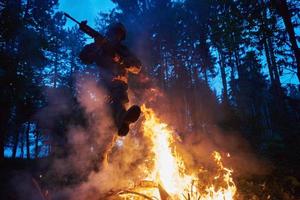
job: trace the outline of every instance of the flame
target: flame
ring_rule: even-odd
[[[151,150],[153,155],[151,161],[153,162],[152,169],[146,169],[150,172],[146,180],[151,180],[164,189],[171,199],[186,200],[190,200],[194,199],[201,200],[233,200],[236,192],[236,187],[232,178],[233,170],[227,168],[223,166],[221,154],[215,151],[212,155],[217,165],[217,173],[214,178],[215,184],[213,184],[206,186],[204,191],[200,191],[198,188],[200,180],[195,172],[189,173],[186,168],[183,158],[177,153],[175,143],[180,140],[168,126],[167,124],[161,122],[156,116],[153,110],[148,108],[143,104],[142,109],[145,119],[143,123],[143,135],[150,140],[152,146]]]
[[[185,189],[190,189],[187,188],[194,178],[185,174],[185,167],[182,158],[177,155],[176,151],[172,147],[175,141],[174,135],[172,133],[170,129],[168,129],[167,124],[161,123],[152,110],[148,109],[144,106],[142,106],[142,110],[145,116],[145,120],[143,124],[143,132],[145,136],[151,140],[153,147],[152,147],[154,167],[151,174],[149,178],[156,181],[165,189],[168,194],[175,196],[183,193]]]
[[[221,161],[222,158],[219,152],[215,151],[214,151],[212,155],[213,155],[215,161],[219,169],[218,170],[218,175],[214,177],[217,180],[222,179],[225,184],[225,187],[222,187],[218,189],[213,185],[209,186],[206,190],[207,194],[199,199],[203,200],[226,200],[235,199],[233,198],[237,190],[232,177],[233,170],[227,168],[223,166],[223,164]]]

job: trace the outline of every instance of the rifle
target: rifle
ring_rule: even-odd
[[[122,53],[120,52],[112,45],[110,43],[106,38],[97,31],[87,25],[87,21],[85,20],[81,22],[78,21],[72,17],[68,14],[64,12],[64,15],[68,18],[75,22],[75,23],[79,24],[80,30],[81,30],[85,33],[93,38],[94,38],[95,42],[101,46],[101,45],[105,45],[105,51],[110,53],[111,54],[114,61],[115,62],[125,66],[125,68],[129,67],[130,65],[128,64],[124,65],[124,62]]]
[[[100,42],[102,43],[107,42],[106,38],[97,31],[92,28],[91,27],[87,25],[87,20],[82,21],[80,22],[75,19],[67,13],[64,12],[64,15],[68,18],[75,22],[75,23],[79,24],[80,30],[81,30],[85,33],[93,38],[94,38],[95,41]]]

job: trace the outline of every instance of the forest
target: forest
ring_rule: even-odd
[[[175,129],[184,142],[198,143],[202,150],[212,148],[231,153],[234,171],[233,178],[238,192],[233,199],[279,199],[295,200],[300,198],[300,48],[300,2],[291,0],[156,0],[112,0],[115,6],[110,13],[99,13],[95,20],[95,29],[104,35],[109,24],[116,22],[122,22],[128,31],[125,43],[142,62],[141,75],[129,77],[129,95],[131,101],[153,107],[158,116]],[[0,0],[0,174],[1,184],[0,199],[80,199],[105,199],[95,195],[71,197],[69,191],[87,181],[92,174],[101,171],[100,161],[104,137],[98,135],[103,129],[95,125],[99,120],[94,112],[102,113],[101,109],[92,106],[86,98],[95,87],[93,83],[100,79],[101,75],[96,64],[88,65],[82,63],[78,56],[84,45],[94,41],[80,30],[78,25],[66,26],[67,20],[62,11],[58,10],[59,0]],[[76,135],[80,133],[85,138],[84,143]],[[189,139],[196,134],[200,140]],[[203,146],[208,139],[211,146]],[[197,145],[190,150],[197,152]],[[138,123],[133,129],[142,125]],[[185,200],[193,200],[191,196]]]

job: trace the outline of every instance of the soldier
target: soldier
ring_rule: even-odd
[[[126,136],[129,130],[129,124],[137,121],[140,115],[141,111],[139,106],[135,105],[126,110],[126,105],[129,101],[127,92],[128,88],[128,73],[137,74],[141,71],[141,64],[140,60],[136,58],[122,42],[126,37],[126,28],[120,23],[116,23],[109,26],[106,35],[106,40],[99,40],[95,39],[94,43],[89,44],[84,47],[79,56],[82,61],[86,64],[96,63],[99,68],[103,85],[107,90],[109,94],[109,103],[112,111],[114,122],[118,130],[118,136]]]

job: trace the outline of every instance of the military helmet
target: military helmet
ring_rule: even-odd
[[[122,23],[118,22],[116,23],[114,23],[109,26],[107,32],[108,37],[109,35],[113,35],[115,34],[120,35],[121,42],[123,40],[125,40],[126,36],[126,29],[124,25]]]

